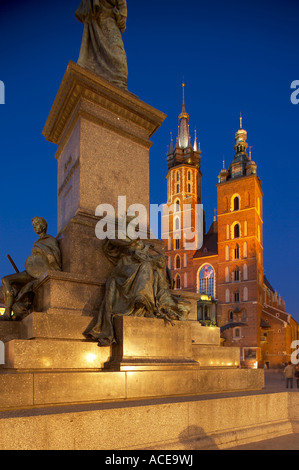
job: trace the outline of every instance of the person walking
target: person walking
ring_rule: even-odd
[[[290,384],[290,388],[293,388],[293,381],[295,374],[294,366],[293,366],[291,362],[289,362],[287,366],[286,366],[284,370],[284,374],[286,379],[286,388],[288,389]]]

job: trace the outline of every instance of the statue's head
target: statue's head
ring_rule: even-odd
[[[32,223],[35,233],[39,234],[44,233],[46,233],[48,225],[45,219],[41,217],[35,217],[32,219]]]

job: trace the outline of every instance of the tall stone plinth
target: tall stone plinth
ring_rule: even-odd
[[[55,155],[58,162],[58,230],[63,259],[63,270],[74,273],[80,273],[102,279],[111,267],[103,255],[100,242],[95,235],[95,226],[99,219],[95,215],[96,207],[101,204],[110,204],[115,210],[116,218],[119,214],[118,205],[118,196],[126,196],[126,209],[133,204],[141,204],[149,210],[149,150],[152,144],[149,139],[162,124],[166,115],[146,104],[134,95],[118,88],[74,63],[70,62],[55,100],[43,132],[47,140],[59,146]]]

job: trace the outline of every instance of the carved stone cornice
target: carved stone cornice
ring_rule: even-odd
[[[100,77],[74,63],[70,62],[44,128],[43,134],[47,140],[57,145],[61,145],[65,141],[67,136],[74,127],[79,118],[102,121],[108,126],[134,140],[151,147],[148,141],[165,120],[166,115],[140,100],[138,97],[113,85]]]

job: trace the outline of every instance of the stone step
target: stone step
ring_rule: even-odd
[[[193,344],[192,347],[193,356],[194,360],[198,362],[201,368],[213,367],[231,367],[235,368],[240,366],[240,348],[236,347],[231,347],[227,348],[219,346],[201,345]]]
[[[25,318],[22,322],[22,339],[29,339],[38,338],[53,339],[82,340],[86,339],[85,333],[91,330],[95,323],[95,319],[90,316],[83,316],[79,313],[65,313],[63,310],[58,313],[46,313],[34,312]]]
[[[6,409],[57,404],[68,404],[106,401],[120,399],[141,399],[151,397],[164,397],[226,392],[242,390],[261,390],[264,386],[264,370],[226,369],[217,369],[215,370],[201,370],[117,372],[71,371],[52,370],[46,371],[20,371],[0,370],[0,411]]]
[[[98,370],[104,368],[104,363],[108,361],[110,357],[110,347],[99,348],[96,342],[92,342],[57,340],[44,340],[40,339],[34,340],[20,340],[16,339],[5,343],[5,368],[23,370],[36,370],[40,369],[45,370],[73,369],[77,370],[82,369],[87,369]]]

